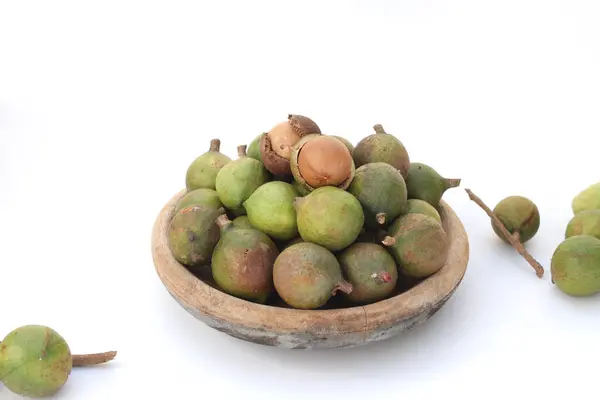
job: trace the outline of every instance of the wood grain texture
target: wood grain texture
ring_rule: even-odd
[[[167,231],[177,203],[185,193],[185,189],[173,197],[158,214],[152,232],[152,254],[157,274],[172,297],[191,314],[209,326],[236,338],[265,345],[294,349],[304,349],[349,347],[389,338],[426,321],[440,309],[457,288],[464,276],[469,258],[469,246],[467,234],[460,220],[451,208],[442,200],[439,210],[445,229],[451,240],[449,255],[446,263],[439,271],[408,290],[382,301],[364,306],[356,306],[342,309],[300,310],[252,303],[229,295],[201,280],[174,259],[169,250]]]

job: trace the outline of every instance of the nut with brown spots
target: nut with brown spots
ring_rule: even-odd
[[[353,153],[354,160],[357,168],[367,163],[380,162],[384,162],[389,164],[398,169],[406,180],[410,159],[407,150],[401,141],[395,136],[386,132],[381,124],[373,125],[374,133],[362,139],[356,146]]]
[[[276,260],[273,271],[274,282],[277,293],[289,306],[300,309],[315,309],[324,306],[332,296],[336,295],[340,291],[347,293],[352,293],[352,285],[343,278],[341,268],[335,256],[327,249],[314,243],[302,242],[287,247]]]
[[[177,261],[188,267],[195,267],[200,265],[204,265],[210,262],[212,253],[219,239],[219,229],[215,222],[216,218],[224,211],[223,207],[217,209],[204,205],[197,205],[183,208],[176,212],[169,225],[169,244],[171,252]]]
[[[389,228],[390,238],[383,241],[396,261],[400,270],[406,275],[419,278],[430,276],[439,270],[446,262],[450,246],[450,241],[441,224],[431,217],[423,214],[412,213],[404,215],[395,220]]]
[[[497,204],[493,210],[494,214],[498,217],[507,230],[512,234],[518,233],[518,238],[521,243],[525,243],[535,236],[540,226],[540,216],[539,211],[535,203],[526,197],[514,195],[504,198]],[[508,240],[492,220],[492,227],[495,233],[505,242],[509,244]]]
[[[368,304],[388,298],[394,292],[398,278],[398,273],[396,264],[393,258],[387,250],[379,244],[362,242],[364,243],[354,243],[337,256],[345,278],[353,285],[353,291],[345,296],[355,304]]]
[[[253,228],[236,228],[224,213],[217,218],[217,223],[220,228],[220,239],[214,250],[212,257],[212,272],[213,278],[219,287],[230,295],[258,303],[265,303],[274,291],[273,284],[273,265],[279,253],[277,246],[266,234]]]

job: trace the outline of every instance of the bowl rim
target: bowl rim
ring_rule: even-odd
[[[366,305],[359,305],[346,308],[319,310],[302,310],[255,303],[235,297],[212,287],[198,278],[172,256],[168,244],[168,228],[178,202],[188,190],[183,189],[171,198],[163,207],[158,214],[152,229],[151,245],[155,270],[166,289],[185,309],[196,311],[232,326],[243,326],[247,328],[284,333],[306,333],[326,335],[366,332],[413,318],[431,309],[451,296],[465,275],[469,257],[469,245],[468,236],[462,223],[454,211],[445,201],[441,200],[438,208],[444,228],[450,238],[449,252],[445,265],[435,273],[408,290],[386,299]]]

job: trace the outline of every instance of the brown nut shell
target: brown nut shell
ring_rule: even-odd
[[[290,121],[283,121],[274,126],[267,134],[271,143],[272,150],[280,157],[289,160],[290,156],[290,147],[300,139],[300,135],[293,127]]]
[[[321,134],[321,130],[313,120],[305,116],[296,114],[288,114],[287,120],[276,125],[268,132],[263,133],[260,138],[259,147],[261,158],[267,170],[277,177],[292,177],[289,159],[286,158],[287,154],[287,149],[280,147],[277,152],[275,151],[269,134],[277,133],[278,136],[282,136],[280,145],[286,146],[294,143],[289,143],[290,138],[290,134],[300,138],[310,134]],[[291,128],[290,132],[286,132],[286,124]],[[290,148],[290,159],[291,157],[291,146]]]
[[[290,161],[278,155],[273,151],[271,142],[266,132],[261,135],[259,146],[262,161],[266,169],[274,175],[284,177],[291,176],[292,173],[290,165]]]
[[[301,137],[305,136],[309,134],[320,134],[322,133],[319,127],[313,120],[308,117],[302,115],[294,114],[288,114],[288,121],[292,127],[295,132]]]
[[[319,134],[312,134],[302,137],[291,149],[290,167],[295,180],[310,191],[314,190],[316,188],[309,182],[314,182],[315,179],[305,179],[300,172],[299,156],[306,143],[316,138],[323,137]],[[355,166],[353,158],[349,156],[350,169],[347,178],[337,185],[332,185],[344,190],[348,188],[355,176]],[[347,148],[340,142],[342,149],[347,151]],[[318,181],[318,177],[312,177],[314,178]]]

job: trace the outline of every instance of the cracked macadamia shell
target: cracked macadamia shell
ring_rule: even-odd
[[[286,177],[292,175],[290,164],[290,161],[278,155],[273,150],[271,141],[267,133],[265,133],[260,137],[259,148],[262,161],[266,169],[275,176],[281,176]]]
[[[346,146],[336,138],[321,135],[306,142],[299,151],[298,156],[298,166],[299,172],[307,183],[314,188],[327,185],[332,186],[338,186],[345,182],[352,172],[352,157]]]
[[[269,131],[263,134],[260,139],[259,146],[260,156],[266,168],[274,175],[284,177],[291,176],[292,174],[290,167],[291,147],[303,137],[310,134],[321,134],[321,130],[315,122],[307,117],[300,115],[289,114],[287,120],[277,124]]]
[[[274,126],[267,134],[271,143],[271,148],[278,156],[289,160],[290,156],[290,149],[301,137],[292,127],[287,120]]]
[[[348,188],[355,176],[355,168],[354,161],[345,145],[337,139],[330,136],[320,135],[308,135],[304,137],[293,146],[290,161],[293,178],[308,190],[311,191],[319,187],[328,186],[337,187],[344,190]]]

